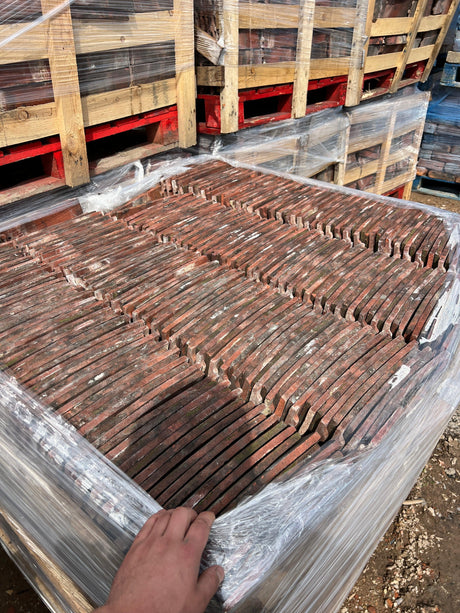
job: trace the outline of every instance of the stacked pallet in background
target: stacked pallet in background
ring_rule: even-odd
[[[269,121],[301,117],[314,111],[343,104],[353,106],[368,98],[385,93],[393,93],[402,87],[427,78],[460,0],[346,0],[339,2],[324,0],[284,3],[227,0],[220,3],[199,0],[195,4],[195,19],[197,31],[197,68],[199,131],[210,134],[227,133]]]
[[[452,39],[451,47],[448,51],[445,64],[443,68],[443,72],[441,80],[441,85],[460,88],[460,11],[457,11],[457,17],[455,27],[452,33]]]
[[[197,70],[199,130],[208,133],[227,133],[259,123],[291,117],[300,117],[315,110],[342,105],[345,101],[348,77],[352,60],[361,50],[359,26],[367,0],[345,0],[341,2],[326,0],[305,0],[301,2],[274,2],[262,3],[250,1],[226,0],[219,3],[208,0],[198,0],[195,4],[195,19],[197,30]]]
[[[393,195],[409,199],[413,180],[416,175],[417,162],[429,99],[429,94],[425,92],[409,92],[405,90],[398,95],[384,100],[361,105],[350,110],[349,114],[351,125],[347,148],[347,156],[342,185],[378,194]]]
[[[428,78],[456,10],[459,4],[458,0],[370,0],[368,12],[363,32],[365,39],[363,46],[363,55],[365,59],[358,72],[358,85],[350,84],[346,105],[356,105],[362,100],[384,93],[394,93],[401,87],[419,81],[423,82]]]
[[[72,187],[89,181],[90,172],[86,143],[142,127],[146,132],[146,141],[152,144],[150,153],[171,148],[177,144],[187,147],[195,144],[195,89],[193,52],[193,10],[190,0],[104,0],[90,4],[79,0],[70,6],[61,6],[60,0],[42,0],[33,2],[14,0],[0,7],[0,168],[6,177],[9,173],[8,164],[39,156],[45,167],[42,174],[59,178]],[[133,155],[136,160],[141,156],[138,150]],[[99,171],[110,166],[106,164]]]
[[[417,169],[416,190],[434,192],[445,196],[460,197],[460,89],[453,87],[438,87],[434,92],[432,101],[429,106]]]
[[[265,125],[241,131],[233,135],[214,137],[201,136],[199,141],[203,150],[218,153],[234,161],[290,173],[300,177],[313,178],[374,193],[408,198],[416,170],[418,156],[429,98],[429,94],[408,87],[396,95],[383,100],[372,100],[351,109],[347,112],[341,109],[331,109],[300,119]]]
[[[340,108],[328,109],[294,120],[271,123],[243,130],[236,133],[218,136],[200,135],[198,141],[201,153],[218,153],[229,159],[254,166],[260,166],[282,172],[287,172],[296,176],[312,178],[338,184],[342,183],[350,126],[349,116]]]

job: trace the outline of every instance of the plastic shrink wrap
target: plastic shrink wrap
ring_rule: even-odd
[[[104,216],[94,213],[72,219],[76,212],[69,208],[68,219],[53,227],[44,217],[49,211],[44,198],[40,212],[23,210],[20,218],[2,217],[2,236],[15,238],[1,246],[4,277],[10,257],[25,258],[36,276],[64,292],[58,304],[86,299],[97,316],[111,311],[86,290],[71,288],[92,271],[96,279],[101,265],[89,258],[81,272],[70,262],[78,246],[68,234],[64,251],[49,250],[63,229],[86,221],[119,224],[127,213],[142,214],[149,200],[160,197],[159,178],[180,212],[184,197],[170,195],[195,184],[194,193],[215,197],[225,188],[230,203],[236,184],[224,182],[229,173],[239,173],[238,207],[247,207],[256,185],[264,184],[266,205],[287,223],[290,219],[271,186],[282,182],[292,194],[323,194],[316,198],[319,240],[345,242],[348,221],[337,220],[332,238],[327,220],[330,202],[348,203],[353,217],[366,201],[368,213],[375,209],[381,223],[375,252],[368,253],[372,235],[365,229],[349,236],[355,248],[375,259],[384,258],[388,265],[411,268],[413,278],[422,275],[433,298],[417,319],[425,323],[416,341],[412,319],[406,314],[406,342],[393,325],[385,343],[397,343],[405,358],[387,372],[364,371],[377,385],[357,403],[362,408],[343,436],[329,436],[266,486],[256,464],[246,471],[259,485],[257,492],[217,516],[206,552],[206,563],[219,563],[225,567],[226,578],[210,610],[312,612],[336,612],[429,457],[459,399],[459,216],[422,206],[301,179],[293,183],[287,174],[266,171],[262,174],[243,163],[232,169],[212,157],[133,166],[99,179],[97,184],[81,190],[67,204],[82,206],[85,211],[111,211]],[[54,611],[88,611],[105,600],[114,573],[134,534],[159,505],[55,413],[59,376],[38,401],[14,379],[26,379],[27,352],[39,349],[41,336],[58,329],[55,339],[76,324],[68,317],[56,329],[57,312],[34,317],[34,327],[28,326],[27,313],[9,304],[3,321],[23,321],[13,332],[3,332],[2,361],[9,369],[1,375],[0,484],[4,534],[17,561]],[[172,221],[164,230],[157,249],[170,249],[166,243],[176,241],[175,253],[208,266],[194,250],[193,240],[184,252]],[[144,350],[135,348],[156,345],[158,353],[173,351],[150,335],[142,338],[142,331],[133,352],[125,354],[135,370],[141,368]],[[190,394],[196,385],[228,386],[197,374],[199,361],[181,363],[191,377]],[[233,282],[255,283],[241,278],[237,265],[233,273],[222,265],[213,272],[226,275],[226,293]],[[251,286],[285,304],[294,304],[297,299],[265,288],[264,281]],[[67,372],[68,363],[59,359],[60,343],[46,350],[47,359],[57,351],[56,372]],[[66,395],[86,380],[84,367],[70,377]],[[67,281],[43,268],[47,260],[53,269],[56,256],[66,272]],[[354,338],[371,333],[368,323],[351,323]],[[400,234],[402,219],[416,219],[404,241]],[[221,233],[229,231],[224,227],[205,233],[223,247]],[[46,388],[46,373],[35,377],[32,390]],[[90,368],[88,385],[95,386],[103,374]],[[161,430],[153,451],[169,444]],[[347,389],[353,389],[355,367],[347,371]],[[104,450],[104,441],[87,430],[87,436]],[[23,308],[41,297],[25,293]],[[218,201],[206,223],[217,223]],[[116,325],[132,330],[140,323],[123,321]],[[178,479],[182,468],[180,440],[177,449]],[[116,398],[100,408],[109,415]],[[42,264],[30,258],[33,249],[42,256]],[[65,201],[52,203],[62,216]],[[38,352],[29,364],[38,369],[40,361]],[[91,240],[91,226],[87,226],[88,235],[79,235],[82,240]],[[329,305],[324,303],[324,311],[314,316],[326,318]],[[111,240],[112,257],[116,259],[117,244]],[[289,223],[275,226],[291,233]],[[217,468],[209,455],[204,464]],[[297,319],[306,307],[297,304]],[[75,424],[85,433],[85,420]],[[28,244],[29,256],[19,256]],[[247,214],[234,209],[242,221]],[[212,203],[200,200],[205,210]],[[42,403],[52,402],[53,412]],[[188,274],[185,267],[175,274]],[[424,234],[427,225],[434,230]]]
[[[428,109],[427,118],[420,151],[417,174],[430,179],[460,183],[460,89],[438,86],[433,92],[433,98]]]
[[[199,144],[201,150],[220,154],[236,161],[292,173],[297,176],[313,178],[378,194],[392,194],[396,189],[407,187],[406,196],[416,175],[416,168],[429,98],[429,94],[410,87],[387,99],[369,101],[346,111],[342,109],[329,109],[301,119],[276,123],[243,130],[233,135],[223,135],[216,137],[200,135]]]
[[[156,145],[160,151],[179,143],[186,147],[194,144],[196,139],[193,16],[193,4],[188,0],[5,0],[0,6],[0,110],[1,188],[9,173],[8,165],[19,161],[35,159],[43,165],[43,174],[64,179],[68,185],[75,186],[89,182],[90,166],[111,145],[106,141],[98,151],[97,142],[101,139],[135,128],[147,129],[147,141]]]
[[[209,134],[230,133],[243,128],[283,118],[297,118],[320,109],[339,106],[345,102],[348,80],[354,66],[353,58],[362,52],[364,38],[362,29],[366,19],[368,0],[342,0],[338,3],[327,0],[284,1],[263,3],[252,1],[226,0],[222,2],[199,0],[195,5],[197,81],[198,89],[197,113],[200,132]]]

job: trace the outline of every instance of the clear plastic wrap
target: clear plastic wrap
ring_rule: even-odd
[[[242,130],[235,134],[214,137],[205,135],[199,136],[199,150],[218,154],[235,161],[291,173],[300,177],[311,177],[334,183],[334,177],[337,173],[337,167],[345,163],[350,120],[347,114],[340,109],[328,109],[302,118],[264,125]]]
[[[212,151],[237,161],[291,173],[300,177],[309,177],[374,193],[387,194],[412,182],[415,177],[420,144],[429,98],[428,92],[418,92],[414,87],[404,89],[396,95],[384,100],[371,101],[347,110],[337,109],[325,110],[298,120],[281,122],[244,130],[235,135],[215,137],[200,136],[199,144],[201,151]]]
[[[315,453],[215,520],[206,554],[206,562],[223,564],[227,576],[210,610],[300,612],[336,612],[428,458],[459,399],[460,331],[458,254],[460,241],[460,225],[458,216],[427,207],[370,195],[366,205],[385,206],[401,217],[413,211],[435,217],[440,223],[436,230],[448,233],[448,267],[444,289],[419,339],[405,357],[404,364],[380,389],[381,422],[359,429],[346,441],[332,440]],[[46,587],[53,594],[52,611],[91,611],[91,605],[103,603],[116,567],[137,530],[158,505],[57,416],[24,391],[8,374],[1,374],[1,458],[0,485],[3,509],[10,518],[11,539],[28,563],[22,565],[34,585],[46,595]],[[98,199],[91,208],[106,210],[112,207],[115,185],[118,204],[148,190],[154,194],[161,169],[154,166],[152,174],[144,163],[142,176],[138,165],[119,172],[107,178],[111,189],[104,204],[105,185],[101,182],[78,197],[86,203],[96,191]],[[204,164],[214,164],[214,158],[193,158],[172,163],[165,170],[165,184],[181,181],[182,172],[206,172]],[[360,192],[330,185],[328,193],[344,199],[363,198]],[[53,580],[42,570],[50,567],[42,561],[49,560],[63,572],[59,580]],[[324,185],[308,179],[298,179],[299,186],[325,190]],[[29,220],[24,210],[21,219],[4,222],[3,231]],[[50,205],[62,210],[66,197]],[[255,172],[255,168],[242,163],[239,168]],[[33,555],[32,543],[41,556],[38,561]],[[280,181],[291,176],[276,171]],[[18,240],[22,240],[24,229],[19,231]],[[265,171],[267,180],[275,174]],[[30,540],[19,539],[24,533]]]
[[[103,0],[94,3],[83,0],[8,0],[0,7],[0,148],[8,147],[6,158],[7,163],[53,153],[50,175],[57,176],[65,171],[66,184],[73,186],[89,182],[89,172],[86,142],[130,129],[119,120],[135,116],[143,120],[137,125],[150,127],[150,143],[168,144],[163,135],[157,134],[158,120],[148,115],[170,107],[174,109],[177,123],[173,140],[186,147],[195,143],[195,99],[193,9],[192,3],[186,0]],[[102,134],[87,129],[117,121],[117,129]]]
[[[347,159],[344,180],[344,185],[376,193],[386,194],[401,186],[411,183],[416,176],[416,167],[429,99],[429,93],[406,89],[386,100],[372,102],[349,110],[349,115],[351,126],[347,150]]]
[[[367,0],[346,0],[342,2],[331,2],[327,0],[307,0],[303,2],[239,2],[235,0],[219,3],[205,0],[195,3],[196,44],[197,52],[198,116],[200,133],[230,133],[242,128],[282,118],[299,117],[322,108],[330,108],[344,103],[348,81],[364,42],[361,30],[366,19]]]

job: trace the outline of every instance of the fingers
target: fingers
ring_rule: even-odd
[[[156,522],[160,513],[164,513],[164,510],[160,510],[160,511],[151,516],[144,524],[138,533],[134,541],[138,543],[148,538],[150,534],[152,529]]]
[[[206,545],[212,525],[215,519],[215,515],[211,512],[207,511],[199,514],[189,528],[187,535],[187,540],[202,553]]]
[[[197,513],[192,508],[180,507],[172,511],[167,530],[168,536],[182,540],[187,533],[191,524],[197,517]]]
[[[204,610],[213,596],[217,591],[225,576],[224,569],[220,566],[212,566],[205,570],[200,576],[198,580],[196,595],[197,599],[197,610]]]
[[[164,535],[168,527],[170,520],[172,511],[166,510],[161,510],[153,516],[156,520],[153,525],[150,531],[149,536],[151,539],[160,537]]]

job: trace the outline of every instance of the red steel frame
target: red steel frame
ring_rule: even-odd
[[[240,90],[238,94],[238,128],[241,129],[249,127],[287,119],[291,117],[293,84],[286,84],[245,90]],[[308,92],[318,91],[324,89],[324,100],[309,104],[307,99],[306,115],[328,108],[342,106],[345,102],[347,83],[347,76],[340,76],[309,81]],[[205,120],[198,123],[198,132],[208,134],[220,134],[221,130],[220,98],[219,94],[198,93],[198,100],[203,100]],[[245,102],[260,101],[271,98],[276,100],[276,112],[262,113],[254,117],[246,117]]]
[[[363,92],[365,89],[367,84],[374,80],[378,83],[374,86],[366,96],[366,98],[381,95],[387,93],[392,83],[396,68],[392,68],[376,72],[365,74],[363,82]],[[406,65],[404,76],[400,84],[400,88],[414,83],[420,80],[423,74],[427,61],[426,60]]]
[[[133,116],[86,128],[85,132],[86,142],[91,142],[141,127],[150,126],[155,128],[155,133],[150,140],[163,144],[168,144],[178,140],[178,130],[177,107],[172,106],[157,110],[148,112]],[[40,157],[43,165],[44,174],[59,179],[65,179],[63,159],[60,140],[57,135],[0,149],[0,166],[4,166],[31,158]]]

